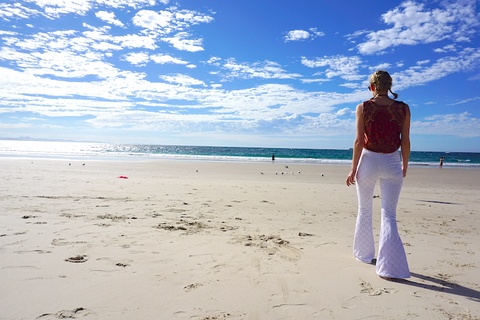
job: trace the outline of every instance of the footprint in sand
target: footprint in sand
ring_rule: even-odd
[[[377,296],[382,294],[383,293],[387,293],[391,294],[399,292],[397,291],[399,290],[392,288],[384,288],[376,289],[376,290],[372,288],[371,284],[364,281],[360,281],[362,282],[359,284],[363,289],[362,288],[361,293],[367,293],[371,296]]]
[[[191,284],[184,287],[184,290],[187,292],[189,292],[198,288],[199,287],[203,286],[203,284],[199,283],[193,283],[195,284]]]
[[[84,244],[87,242],[85,241],[66,241],[65,239],[61,238],[59,239],[53,239],[51,243],[52,245],[59,246],[64,246],[78,244]]]
[[[239,236],[232,240],[232,243],[240,243],[248,247],[257,247],[263,250],[269,255],[274,255],[278,254],[282,258],[291,261],[296,261],[301,258],[302,252],[298,249],[294,247],[289,245],[289,241],[283,239],[277,236],[256,235],[252,236],[248,235],[246,236]]]
[[[47,254],[52,252],[53,251],[43,250],[27,250],[23,251],[14,251],[14,253],[22,254],[29,253],[30,253]]]
[[[87,261],[88,259],[89,258],[85,255],[79,255],[65,259],[66,262],[78,263],[82,263]]]
[[[89,314],[86,309],[85,309],[81,307],[71,310],[63,310],[58,312],[54,314],[48,313],[43,314],[36,318],[37,319],[44,319],[42,320],[49,319],[67,319],[67,318],[71,319],[76,318],[80,316],[85,316]]]
[[[116,266],[122,267],[126,267],[130,265],[129,264],[119,263],[121,262],[117,263],[116,262]]]

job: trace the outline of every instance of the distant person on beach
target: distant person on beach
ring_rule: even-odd
[[[381,70],[373,73],[369,78],[369,90],[373,93],[373,98],[358,105],[356,109],[356,138],[354,144],[351,170],[346,180],[347,186],[356,185],[358,200],[358,214],[356,224],[353,249],[353,253],[357,260],[365,263],[376,264],[376,272],[381,278],[389,280],[410,277],[409,269],[404,248],[397,229],[396,208],[404,177],[406,177],[410,152],[410,113],[409,106],[402,102],[394,100],[388,97],[389,90],[396,100],[399,96],[391,91],[392,77],[385,71]],[[381,226],[378,255],[375,263],[375,247],[372,226],[372,211],[374,188],[377,180],[380,180],[381,196]],[[401,146],[401,160],[398,150]]]
[[[441,157],[440,160],[439,168],[442,168],[443,166],[444,157]]]
[[[272,155],[272,161],[276,160],[275,159],[275,155],[273,153]]]

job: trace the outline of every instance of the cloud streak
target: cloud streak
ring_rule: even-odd
[[[468,42],[475,32],[473,28],[479,25],[479,18],[476,9],[477,2],[474,0],[461,0],[453,3],[445,2],[442,9],[427,10],[425,4],[412,1],[406,1],[396,8],[382,15],[382,21],[386,24],[394,26],[388,29],[371,32],[366,35],[367,41],[356,46],[361,54],[368,54],[381,53],[386,49],[403,45],[417,45],[423,43],[437,42],[442,40],[449,39],[458,42]]]

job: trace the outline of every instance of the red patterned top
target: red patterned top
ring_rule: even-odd
[[[391,105],[377,105],[374,101],[368,100],[363,103],[363,115],[365,134],[364,140],[365,142],[364,147],[371,151],[379,153],[391,153],[399,149],[401,142],[400,135],[407,111],[407,106],[404,102],[396,101]]]

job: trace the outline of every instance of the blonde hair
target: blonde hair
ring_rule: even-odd
[[[375,87],[375,92],[386,91],[390,91],[390,93],[394,96],[394,100],[398,98],[398,94],[391,91],[392,81],[392,79],[388,72],[384,70],[378,70],[371,74],[369,78],[369,83]]]

